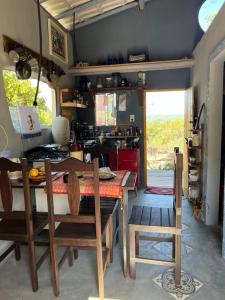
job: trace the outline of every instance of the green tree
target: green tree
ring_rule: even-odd
[[[147,144],[148,148],[157,148],[161,150],[172,152],[174,147],[180,147],[181,150],[183,150],[184,144],[184,120],[180,119],[174,119],[172,120],[164,120],[166,121],[158,120],[154,120],[150,121],[147,125]]]
[[[31,81],[29,80],[18,80],[15,73],[10,71],[4,71],[3,77],[4,81],[4,85],[8,103],[9,107],[22,106],[32,106],[33,104],[34,99],[36,91],[36,88],[31,86]],[[40,94],[40,90],[37,98],[39,115],[40,123],[44,125],[51,125],[52,121],[52,113],[48,106],[47,107],[46,102],[44,98],[39,95]]]

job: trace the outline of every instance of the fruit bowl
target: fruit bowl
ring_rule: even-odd
[[[46,176],[45,175],[42,175],[38,176],[29,176],[30,181],[37,182],[41,182],[46,180]]]
[[[29,179],[34,182],[39,182],[44,181],[46,180],[45,171],[44,167],[36,167],[38,168],[34,168],[30,170],[29,175]]]

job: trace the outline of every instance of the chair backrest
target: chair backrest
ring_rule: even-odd
[[[52,162],[48,159],[45,160],[46,180],[48,206],[49,222],[51,233],[54,237],[55,225],[56,222],[69,223],[96,223],[96,228],[101,231],[100,201],[99,190],[99,172],[98,159],[94,159],[93,163],[87,164],[75,158],[69,157],[71,158],[66,159],[61,162]],[[80,202],[81,197],[80,194],[80,187],[79,180],[77,176],[76,172],[86,172],[84,171],[92,172],[94,178],[93,181],[94,187],[95,209],[95,216],[79,216]],[[51,176],[52,172],[64,172],[68,173],[68,181],[67,185],[68,197],[68,201],[70,210],[70,214],[66,215],[56,214],[54,210],[54,196],[52,192],[52,178]]]
[[[176,209],[176,207],[181,207],[182,189],[182,180],[183,162],[183,157],[181,159],[181,155],[179,147],[174,147],[174,156],[173,181],[174,198],[173,201],[173,208]],[[181,184],[180,182],[181,180]]]
[[[176,154],[175,152],[174,169],[174,202],[175,208],[181,208],[182,204],[182,181],[183,163],[183,154],[179,152],[177,152]]]
[[[32,225],[32,217],[31,219],[32,212],[32,208],[30,192],[29,177],[29,171],[28,164],[26,159],[22,159],[21,163],[16,163],[9,160],[5,158],[0,158],[0,196],[1,194],[0,200],[2,204],[3,211],[0,212],[0,218],[9,219],[22,219],[27,221],[27,226]],[[10,178],[9,177],[9,172],[14,172],[16,171],[22,171],[23,188],[24,194],[24,205],[25,209],[24,211],[16,212],[13,211],[13,196]],[[15,201],[18,199],[14,199]]]
[[[180,229],[181,229],[182,225],[181,219],[182,211],[182,182],[183,162],[183,154],[179,152],[179,148],[176,152],[175,150],[174,169],[174,196],[173,207],[175,212],[176,220],[176,227]]]

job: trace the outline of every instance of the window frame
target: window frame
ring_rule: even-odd
[[[95,115],[94,113],[95,117],[95,126],[100,127],[109,127],[116,126],[117,124],[117,94],[114,92],[97,92],[95,95]],[[115,124],[106,124],[106,123],[101,125],[97,124],[97,114],[96,101],[96,97],[99,95],[105,95],[103,96],[109,95],[113,95],[114,97],[115,104],[114,107],[116,111]]]
[[[52,123],[57,114],[57,88],[54,88],[48,87],[54,91],[53,101],[52,108],[53,106],[52,113]],[[8,66],[10,65],[2,67],[0,69],[2,76],[3,81],[3,85],[5,92],[6,99],[7,105],[8,103],[8,99],[5,88],[4,83],[4,71],[7,71],[16,73],[15,71],[15,67],[13,66]],[[40,121],[40,125],[41,129],[50,129],[52,128],[52,124],[50,125],[42,124]],[[31,80],[33,79],[38,80],[38,73],[36,72],[32,72],[32,76],[27,80]],[[48,84],[48,81],[46,77],[42,76],[40,78],[40,82],[47,84]],[[14,129],[17,131],[18,131],[15,127]],[[10,106],[8,104],[8,109]],[[11,118],[11,114],[10,112],[10,116]],[[13,121],[12,122],[13,124]],[[14,125],[13,126],[14,128]]]

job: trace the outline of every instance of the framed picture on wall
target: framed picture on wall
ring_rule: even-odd
[[[56,57],[64,63],[68,63],[68,52],[67,37],[67,33],[57,24],[51,19],[49,17],[48,21],[48,25],[49,45],[49,52],[52,56]]]

